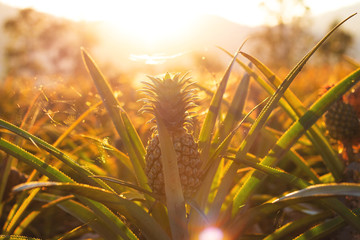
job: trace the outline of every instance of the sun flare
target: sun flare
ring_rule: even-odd
[[[173,39],[180,37],[185,28],[189,25],[194,16],[190,11],[187,11],[179,6],[171,7],[164,1],[160,1],[155,6],[153,2],[142,2],[140,7],[135,4],[133,6],[129,5],[127,6],[128,12],[122,12],[118,14],[112,14],[106,21],[120,30],[127,33],[145,44],[149,45],[158,44],[163,41]]]

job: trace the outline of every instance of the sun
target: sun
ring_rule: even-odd
[[[160,44],[165,41],[172,40],[181,37],[181,33],[190,25],[192,20],[195,18],[195,14],[188,9],[183,5],[177,5],[169,1],[130,1],[122,11],[121,7],[114,9],[114,13],[108,12],[108,17],[105,16],[106,21],[117,28],[122,32],[125,32],[144,43],[150,46]]]

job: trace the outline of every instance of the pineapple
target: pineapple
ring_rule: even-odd
[[[351,105],[347,103],[340,99],[331,106],[325,116],[325,123],[329,133],[331,137],[337,140],[346,141],[350,141],[354,138],[358,136],[360,128],[359,120],[355,111]]]
[[[194,90],[190,78],[186,78],[186,74],[181,77],[179,73],[172,77],[167,73],[164,78],[150,77],[151,82],[144,82],[144,87],[141,91],[148,97],[141,100],[145,103],[139,112],[146,113],[144,112],[153,113],[154,117],[151,121],[155,123],[155,114],[163,121],[171,136],[175,152],[176,152],[178,168],[181,183],[184,196],[189,197],[196,191],[200,184],[200,170],[201,165],[197,143],[194,139],[193,135],[188,131],[188,127],[191,126],[192,113],[188,111],[195,106],[194,99]],[[157,130],[155,127],[151,138],[146,149],[146,166],[145,171],[148,179],[148,183],[154,193],[165,196],[165,187],[161,159],[161,152]]]

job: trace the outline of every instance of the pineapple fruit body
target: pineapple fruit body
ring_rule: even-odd
[[[177,158],[178,169],[184,197],[191,197],[196,191],[200,184],[200,170],[201,164],[198,150],[198,146],[192,135],[183,130],[184,131],[172,132],[171,135]],[[154,134],[154,135],[149,142],[147,147],[146,162],[146,167],[145,171],[148,178],[148,182],[154,193],[161,195],[165,195],[165,189],[163,173],[162,174],[161,153],[158,134]]]
[[[329,109],[325,116],[325,123],[330,136],[334,139],[344,141],[349,141],[356,137],[360,132],[360,126],[359,121],[357,115],[355,111],[351,105],[340,100],[332,105]]]
[[[194,99],[194,90],[191,86],[190,78],[186,78],[186,74],[181,77],[179,73],[172,77],[167,73],[164,78],[150,77],[151,82],[145,82],[142,91],[147,97],[141,100],[145,103],[140,111],[150,113],[154,115],[152,122],[156,122],[156,118],[160,118],[164,123],[171,136],[171,138],[176,155],[179,175],[184,196],[189,197],[194,194],[200,185],[201,173],[200,169],[201,163],[199,155],[198,146],[193,136],[187,129],[191,124],[193,115],[189,110],[195,106]],[[165,196],[165,187],[161,156],[161,150],[156,126],[146,149],[146,167],[145,172],[147,176],[149,185],[153,191],[161,196]]]

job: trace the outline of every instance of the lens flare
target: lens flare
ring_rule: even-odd
[[[224,235],[221,229],[214,227],[208,227],[201,232],[199,236],[199,240],[222,240],[224,239]]]

